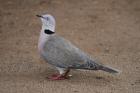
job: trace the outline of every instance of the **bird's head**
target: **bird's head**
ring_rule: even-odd
[[[51,34],[55,33],[55,19],[52,15],[48,14],[44,14],[46,15],[35,15],[40,18],[42,22],[42,30],[45,31],[43,32],[47,34]]]

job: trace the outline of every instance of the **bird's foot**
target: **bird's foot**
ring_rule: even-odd
[[[66,76],[59,74],[54,74],[49,77],[47,77],[48,79],[53,80],[62,80],[69,79],[70,76]]]
[[[48,79],[53,80],[63,80],[68,79],[68,77],[58,74],[54,74],[49,77],[48,78]]]

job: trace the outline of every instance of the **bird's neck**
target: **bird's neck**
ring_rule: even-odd
[[[43,48],[45,44],[49,38],[50,36],[54,35],[54,32],[51,33],[51,32],[45,32],[46,29],[46,31],[52,30],[53,31],[55,28],[55,26],[47,26],[43,24],[42,27],[40,34],[38,45],[38,48],[40,52]],[[50,30],[48,30],[48,29],[49,29]]]
[[[48,35],[44,33],[44,29],[42,29],[40,33],[40,35],[38,45],[39,52],[41,52],[44,46],[48,39],[49,39],[50,35]]]

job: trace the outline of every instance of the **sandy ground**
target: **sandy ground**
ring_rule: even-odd
[[[0,0],[0,65],[0,93],[140,93],[140,0]],[[102,63],[116,68],[121,70],[123,72],[119,75],[115,76],[104,72],[98,71],[70,71],[73,76],[70,80],[56,81],[51,81],[45,78],[55,72],[57,71],[54,70],[40,58],[38,53],[37,48],[38,39],[41,27],[41,21],[34,15],[39,14],[43,14],[45,13],[49,13],[55,16],[57,22],[56,33],[64,37],[69,40],[96,59]]]

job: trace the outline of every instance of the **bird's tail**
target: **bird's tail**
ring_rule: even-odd
[[[86,62],[88,63],[83,66],[87,68],[90,70],[100,70],[113,74],[118,74],[122,71],[120,71],[114,68],[107,66],[103,64],[101,64],[101,63],[96,61],[96,62],[92,59],[91,59]]]
[[[122,72],[114,68],[107,66],[102,66],[101,65],[100,70],[102,70],[106,72],[108,72],[114,74],[120,74],[118,73]]]

